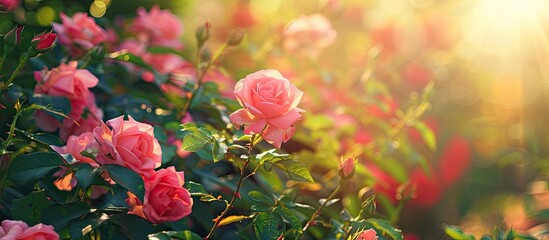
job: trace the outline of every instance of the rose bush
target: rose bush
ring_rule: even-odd
[[[179,3],[167,1],[157,4],[117,1],[0,1],[0,33],[4,34],[0,51],[0,216],[0,239],[410,239],[472,239],[461,227],[441,226],[441,222],[461,224],[470,232],[469,224],[480,216],[473,211],[477,196],[491,197],[501,189],[490,183],[491,176],[522,193],[521,186],[531,182],[532,201],[496,201],[502,204],[511,202],[513,207],[498,206],[507,228],[494,231],[493,236],[527,240],[531,225],[543,221],[546,190],[543,167],[527,168],[528,161],[545,160],[539,139],[522,138],[529,130],[515,124],[509,111],[490,119],[499,120],[494,126],[509,126],[509,130],[463,125],[464,120],[478,123],[486,120],[474,114],[460,114],[466,103],[480,100],[465,82],[453,82],[468,76],[455,60],[452,37],[448,37],[441,28],[446,19],[430,11],[430,6],[413,3],[388,19],[376,4],[320,0],[314,4],[281,2],[279,6],[242,0],[230,8],[226,2]],[[505,138],[513,138],[511,150],[495,151]],[[483,131],[498,132],[498,138],[483,137]],[[464,101],[458,106],[450,103],[457,98]],[[501,162],[490,158],[502,153]],[[414,18],[421,8],[423,18]],[[524,213],[535,208],[531,216]],[[524,167],[519,171],[510,165]]]

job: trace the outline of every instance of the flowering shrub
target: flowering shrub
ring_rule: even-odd
[[[412,226],[425,216],[419,211],[432,211],[441,206],[446,193],[459,186],[467,172],[472,171],[474,148],[467,135],[450,132],[442,123],[442,114],[425,117],[434,107],[435,80],[439,71],[418,56],[406,56],[401,50],[414,48],[397,43],[398,27],[392,25],[372,27],[359,44],[346,45],[338,39],[357,32],[346,26],[364,17],[334,0],[309,15],[299,14],[270,30],[264,40],[247,37],[262,20],[253,14],[248,1],[240,1],[225,23],[202,22],[195,28],[170,10],[159,5],[123,7],[116,16],[105,12],[118,1],[37,1],[0,1],[0,32],[4,34],[0,62],[0,216],[0,239],[391,239],[414,239],[418,233]],[[424,28],[425,40],[417,45],[435,52],[446,51],[449,44],[430,22]],[[473,237],[454,225],[442,228],[429,223],[428,227],[439,229],[434,236],[421,232],[429,239],[446,236],[456,239],[469,239]],[[528,240],[528,232],[503,229],[494,235]],[[329,57],[340,49],[345,56],[341,61],[331,61]]]

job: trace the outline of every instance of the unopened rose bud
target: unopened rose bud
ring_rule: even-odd
[[[15,28],[14,28],[7,33],[6,34],[4,37],[4,43],[9,46],[15,46],[19,45],[21,40],[21,36],[24,26],[22,25]]]
[[[45,53],[52,49],[55,45],[56,43],[57,35],[54,33],[49,32],[47,33],[43,33],[38,35],[33,38],[31,42],[31,46],[34,51],[38,53]]]
[[[0,0],[0,11],[10,12],[12,11],[20,5],[20,0]]]
[[[210,52],[209,48],[205,48],[201,51],[200,58],[201,62],[209,62],[211,59],[211,50]]]
[[[351,157],[348,158],[340,163],[339,171],[339,175],[344,178],[347,179],[348,179],[352,177],[354,173],[355,164],[355,160]]]
[[[232,31],[227,42],[228,45],[231,46],[236,46],[240,45],[243,40],[244,37],[246,32],[244,29],[236,29]]]
[[[200,26],[197,30],[195,34],[196,34],[196,38],[198,43],[199,48],[200,47],[208,40],[210,36],[210,32],[211,24],[208,20],[207,22]]]

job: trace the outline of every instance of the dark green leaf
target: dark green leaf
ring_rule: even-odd
[[[385,235],[394,240],[402,240],[403,238],[401,230],[394,228],[389,221],[382,219],[371,218],[366,220],[366,222],[370,224],[383,235]]]
[[[260,203],[251,206],[251,210],[257,212],[266,212],[271,211],[273,207],[270,205],[264,203]]]
[[[120,52],[116,52],[111,54],[107,57],[114,59],[119,60],[123,62],[127,62],[132,63],[140,67],[142,67],[148,69],[148,70],[152,70],[152,68],[151,66],[144,62],[142,58],[136,55],[130,53],[126,53],[121,51]]]
[[[52,96],[41,94],[34,94],[30,99],[30,103],[38,105],[50,110],[68,115],[71,111],[71,106],[70,102],[67,97],[57,96]],[[63,122],[64,118],[63,116],[47,111],[44,112],[61,122]]]
[[[88,163],[79,163],[75,165],[74,164],[75,176],[77,178],[78,184],[82,189],[84,191],[86,191],[95,181],[98,175],[100,174],[101,170],[93,167]]]
[[[87,214],[91,212],[91,210],[88,205],[83,202],[71,202],[73,203],[64,204],[56,203],[49,206],[43,210],[42,215],[42,222],[45,224],[51,225],[58,231],[68,226],[69,222],[75,219],[80,218]]]
[[[298,161],[294,160],[282,160],[275,162],[273,165],[287,172],[290,178],[291,179],[296,181],[307,182],[314,182],[314,179],[313,179],[309,170],[306,165]]]
[[[272,205],[275,203],[274,200],[263,193],[258,191],[251,191],[247,193],[249,194],[248,195],[252,201],[259,203],[263,203]]]
[[[11,212],[13,220],[19,220],[23,221],[32,226],[41,222],[42,220],[42,211],[52,203],[48,198],[44,190],[36,191],[26,196],[19,199],[14,200],[12,206]]]
[[[128,190],[134,194],[143,202],[144,202],[145,189],[143,180],[140,175],[133,171],[125,167],[119,165],[113,164],[103,165],[108,172],[110,177],[118,184]]]
[[[147,236],[155,231],[155,227],[151,223],[144,219],[136,215],[130,214],[115,214],[110,217],[110,221],[117,226],[117,230],[122,232],[130,239],[147,239],[146,235]]]
[[[302,228],[301,220],[299,218],[296,213],[289,209],[284,207],[276,207],[274,211],[280,215],[280,217],[282,217],[284,221],[288,222],[292,228],[293,229],[298,231],[301,232]]]
[[[362,202],[360,211],[358,215],[361,219],[365,219],[376,210],[375,197],[376,197],[375,195],[366,199],[366,200]]]
[[[77,218],[70,221],[68,227],[70,234],[71,239],[81,239],[85,235],[89,234],[92,231],[96,229],[105,222],[108,217],[106,214],[102,214],[96,212],[88,214],[82,218]]]
[[[192,196],[198,196],[209,195],[205,188],[202,184],[190,181],[186,183],[185,184],[185,188],[187,188]]]
[[[284,233],[285,229],[285,225],[280,217],[276,214],[268,212],[261,212],[254,217],[254,226],[256,237],[260,240],[268,240],[277,239]]]
[[[37,152],[33,153],[27,154],[17,156],[12,162],[8,170],[8,178],[13,181],[24,182],[36,181],[45,175],[52,170],[64,164],[63,158],[59,155],[55,153],[43,152]]]
[[[176,146],[170,145],[160,144],[160,145],[162,149],[162,165],[165,165],[169,163],[176,154],[177,148]]]

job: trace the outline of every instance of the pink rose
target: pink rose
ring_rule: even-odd
[[[129,213],[138,215],[148,220],[153,223],[160,223],[170,221],[176,221],[190,214],[192,210],[193,201],[188,190],[182,187],[184,183],[184,172],[177,172],[173,166],[167,168],[159,170],[149,178],[145,178],[145,194],[143,203],[134,195],[129,192],[126,201],[130,207]]]
[[[38,224],[34,226],[29,228],[23,232],[23,234],[18,237],[17,240],[33,240],[37,239],[44,240],[55,240],[59,239],[59,235],[54,230],[53,226],[41,224]]]
[[[67,97],[71,105],[70,119],[66,119],[61,123],[46,113],[38,110],[35,117],[36,123],[42,130],[49,131],[54,131],[59,128],[60,130],[60,137],[65,140],[71,135],[79,134],[90,131],[99,125],[99,121],[102,117],[102,112],[95,104],[95,98],[93,94],[89,89],[97,85],[98,79],[86,69],[77,69],[77,61],[72,61],[67,64],[62,63],[59,67],[50,70],[36,71],[34,77],[38,83],[35,87],[35,93],[44,94],[51,96],[62,96]],[[83,115],[85,109],[88,109],[87,114]],[[76,125],[73,120],[78,122],[80,126]]]
[[[87,132],[80,135],[74,135],[69,137],[66,146],[61,147],[55,146],[50,146],[52,149],[60,154],[71,154],[76,161],[88,163],[94,167],[100,166],[93,160],[87,157],[81,155],[82,151],[86,150],[86,147],[90,142],[95,141],[94,136],[92,132]]]
[[[267,70],[263,70],[250,74],[241,80],[236,84],[234,93],[236,97],[243,109],[238,110],[230,115],[230,119],[237,129],[243,125],[245,134],[255,134],[262,133],[262,137],[268,142],[278,148],[280,148],[282,142],[286,142],[293,136],[295,129],[295,122],[301,119],[301,109],[297,107],[303,95],[303,93],[292,84],[277,71],[271,69]]]
[[[5,220],[1,222],[0,231],[0,239],[17,239],[24,231],[28,229],[28,225],[25,222],[21,221],[9,220]]]
[[[121,116],[110,120],[93,130],[97,143],[90,144],[87,148],[96,148],[99,153],[96,157],[97,161],[103,164],[118,164],[129,168],[143,176],[148,176],[154,173],[154,169],[160,166],[162,151],[158,142],[154,135],[154,130],[151,125],[135,121],[130,115],[128,120],[124,120]],[[112,127],[111,131],[106,125]]]
[[[5,220],[1,222],[0,233],[0,239],[11,240],[31,240],[35,239],[48,240],[59,240],[59,235],[55,232],[53,227],[49,225],[39,224],[29,228],[27,224],[21,221],[9,220]]]
[[[177,49],[181,49],[183,46],[180,39],[183,33],[183,27],[179,19],[168,10],[161,10],[156,4],[148,13],[144,8],[140,7],[137,11],[137,16],[132,24],[129,24],[128,31],[135,34],[138,40],[154,45],[169,47]]]
[[[324,15],[318,13],[307,16],[302,16],[294,20],[287,25],[283,31],[284,39],[283,46],[286,51],[308,55],[312,57],[318,56],[320,50],[334,43],[337,35],[330,22]]]
[[[356,239],[357,240],[377,240],[378,238],[377,234],[376,234],[375,230],[371,229],[366,229],[368,230],[363,230],[360,234]]]
[[[60,16],[62,20],[62,24],[54,23],[52,24],[54,31],[58,34],[60,43],[69,49],[73,57],[77,57],[82,55],[94,47],[107,40],[107,32],[96,24],[93,18],[88,17],[87,13],[75,13],[71,19],[62,12]]]
[[[20,0],[0,0],[0,11],[12,12],[10,11],[12,11],[20,5]]]

